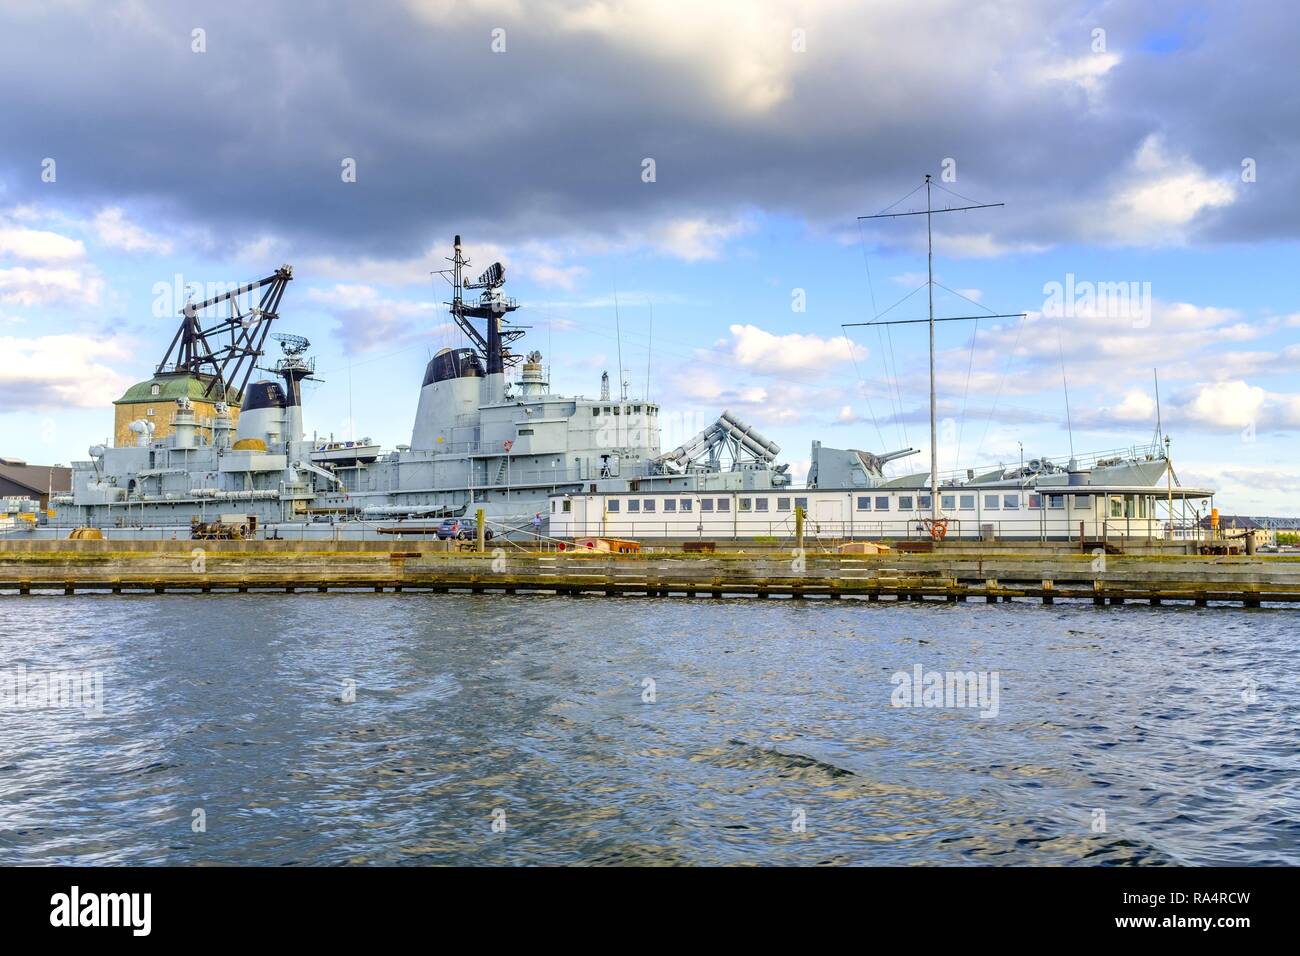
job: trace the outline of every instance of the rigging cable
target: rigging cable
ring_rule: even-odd
[[[854,351],[852,339],[845,333],[846,341],[860,387],[875,429],[883,447],[885,444],[881,430],[873,409],[868,392],[868,387],[858,365]],[[861,223],[859,222],[860,243],[863,255],[873,313],[876,313],[877,306],[866,247],[865,238]],[[887,395],[890,399],[892,411],[892,398],[887,390]],[[883,340],[881,352],[883,361]]]
[[[1071,461],[1075,457],[1073,441],[1069,398],[1063,349],[1063,338],[1061,330],[1063,316],[1058,319],[1057,327],[1058,337],[1058,349],[1060,358],[1067,425],[1067,431],[1069,439]]]
[[[963,401],[958,434],[957,449],[955,459],[956,467],[960,468],[960,454],[964,431],[964,423],[968,407],[969,387],[973,369],[973,362],[978,332],[978,320],[976,318],[972,335],[970,353],[968,363],[968,369],[963,396]],[[991,314],[996,314],[993,310],[967,295],[936,282],[935,284],[946,291],[967,301]]]
[[[1027,314],[1021,316],[1014,341],[1011,349],[1008,354],[995,396],[994,401],[990,407],[986,425],[974,457],[978,458],[988,434],[992,419],[995,413],[1009,370],[1010,364],[1015,355],[1027,315]]]

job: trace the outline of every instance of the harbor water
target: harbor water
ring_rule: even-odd
[[[327,593],[9,597],[1,600],[0,864],[806,864],[1300,865],[1300,795],[1294,786],[1300,659],[1294,610],[905,603],[850,601]],[[71,674],[82,678],[71,698],[39,693]],[[971,678],[969,700],[952,696],[950,674]]]

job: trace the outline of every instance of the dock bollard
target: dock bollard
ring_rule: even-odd
[[[482,554],[485,550],[485,532],[484,509],[480,508],[476,512],[476,551]]]

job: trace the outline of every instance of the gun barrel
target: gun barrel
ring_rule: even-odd
[[[909,448],[897,450],[892,452],[880,454],[876,457],[883,463],[886,463],[901,458],[907,457],[919,453],[918,449]]]

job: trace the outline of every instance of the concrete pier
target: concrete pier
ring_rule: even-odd
[[[1090,555],[944,552],[929,554],[841,555],[833,553],[692,554],[650,551],[635,555],[566,551],[529,551],[506,546],[487,553],[456,550],[442,544],[392,546],[389,542],[299,543],[278,541],[154,542],[82,541],[0,541],[0,595],[130,593],[366,590],[371,592],[444,591],[668,596],[838,598],[954,603],[976,598],[991,604],[1027,599],[1049,604],[1074,602],[1118,606],[1128,603],[1255,606],[1300,603],[1300,558],[1288,556],[1108,556],[1104,571],[1097,570]]]

